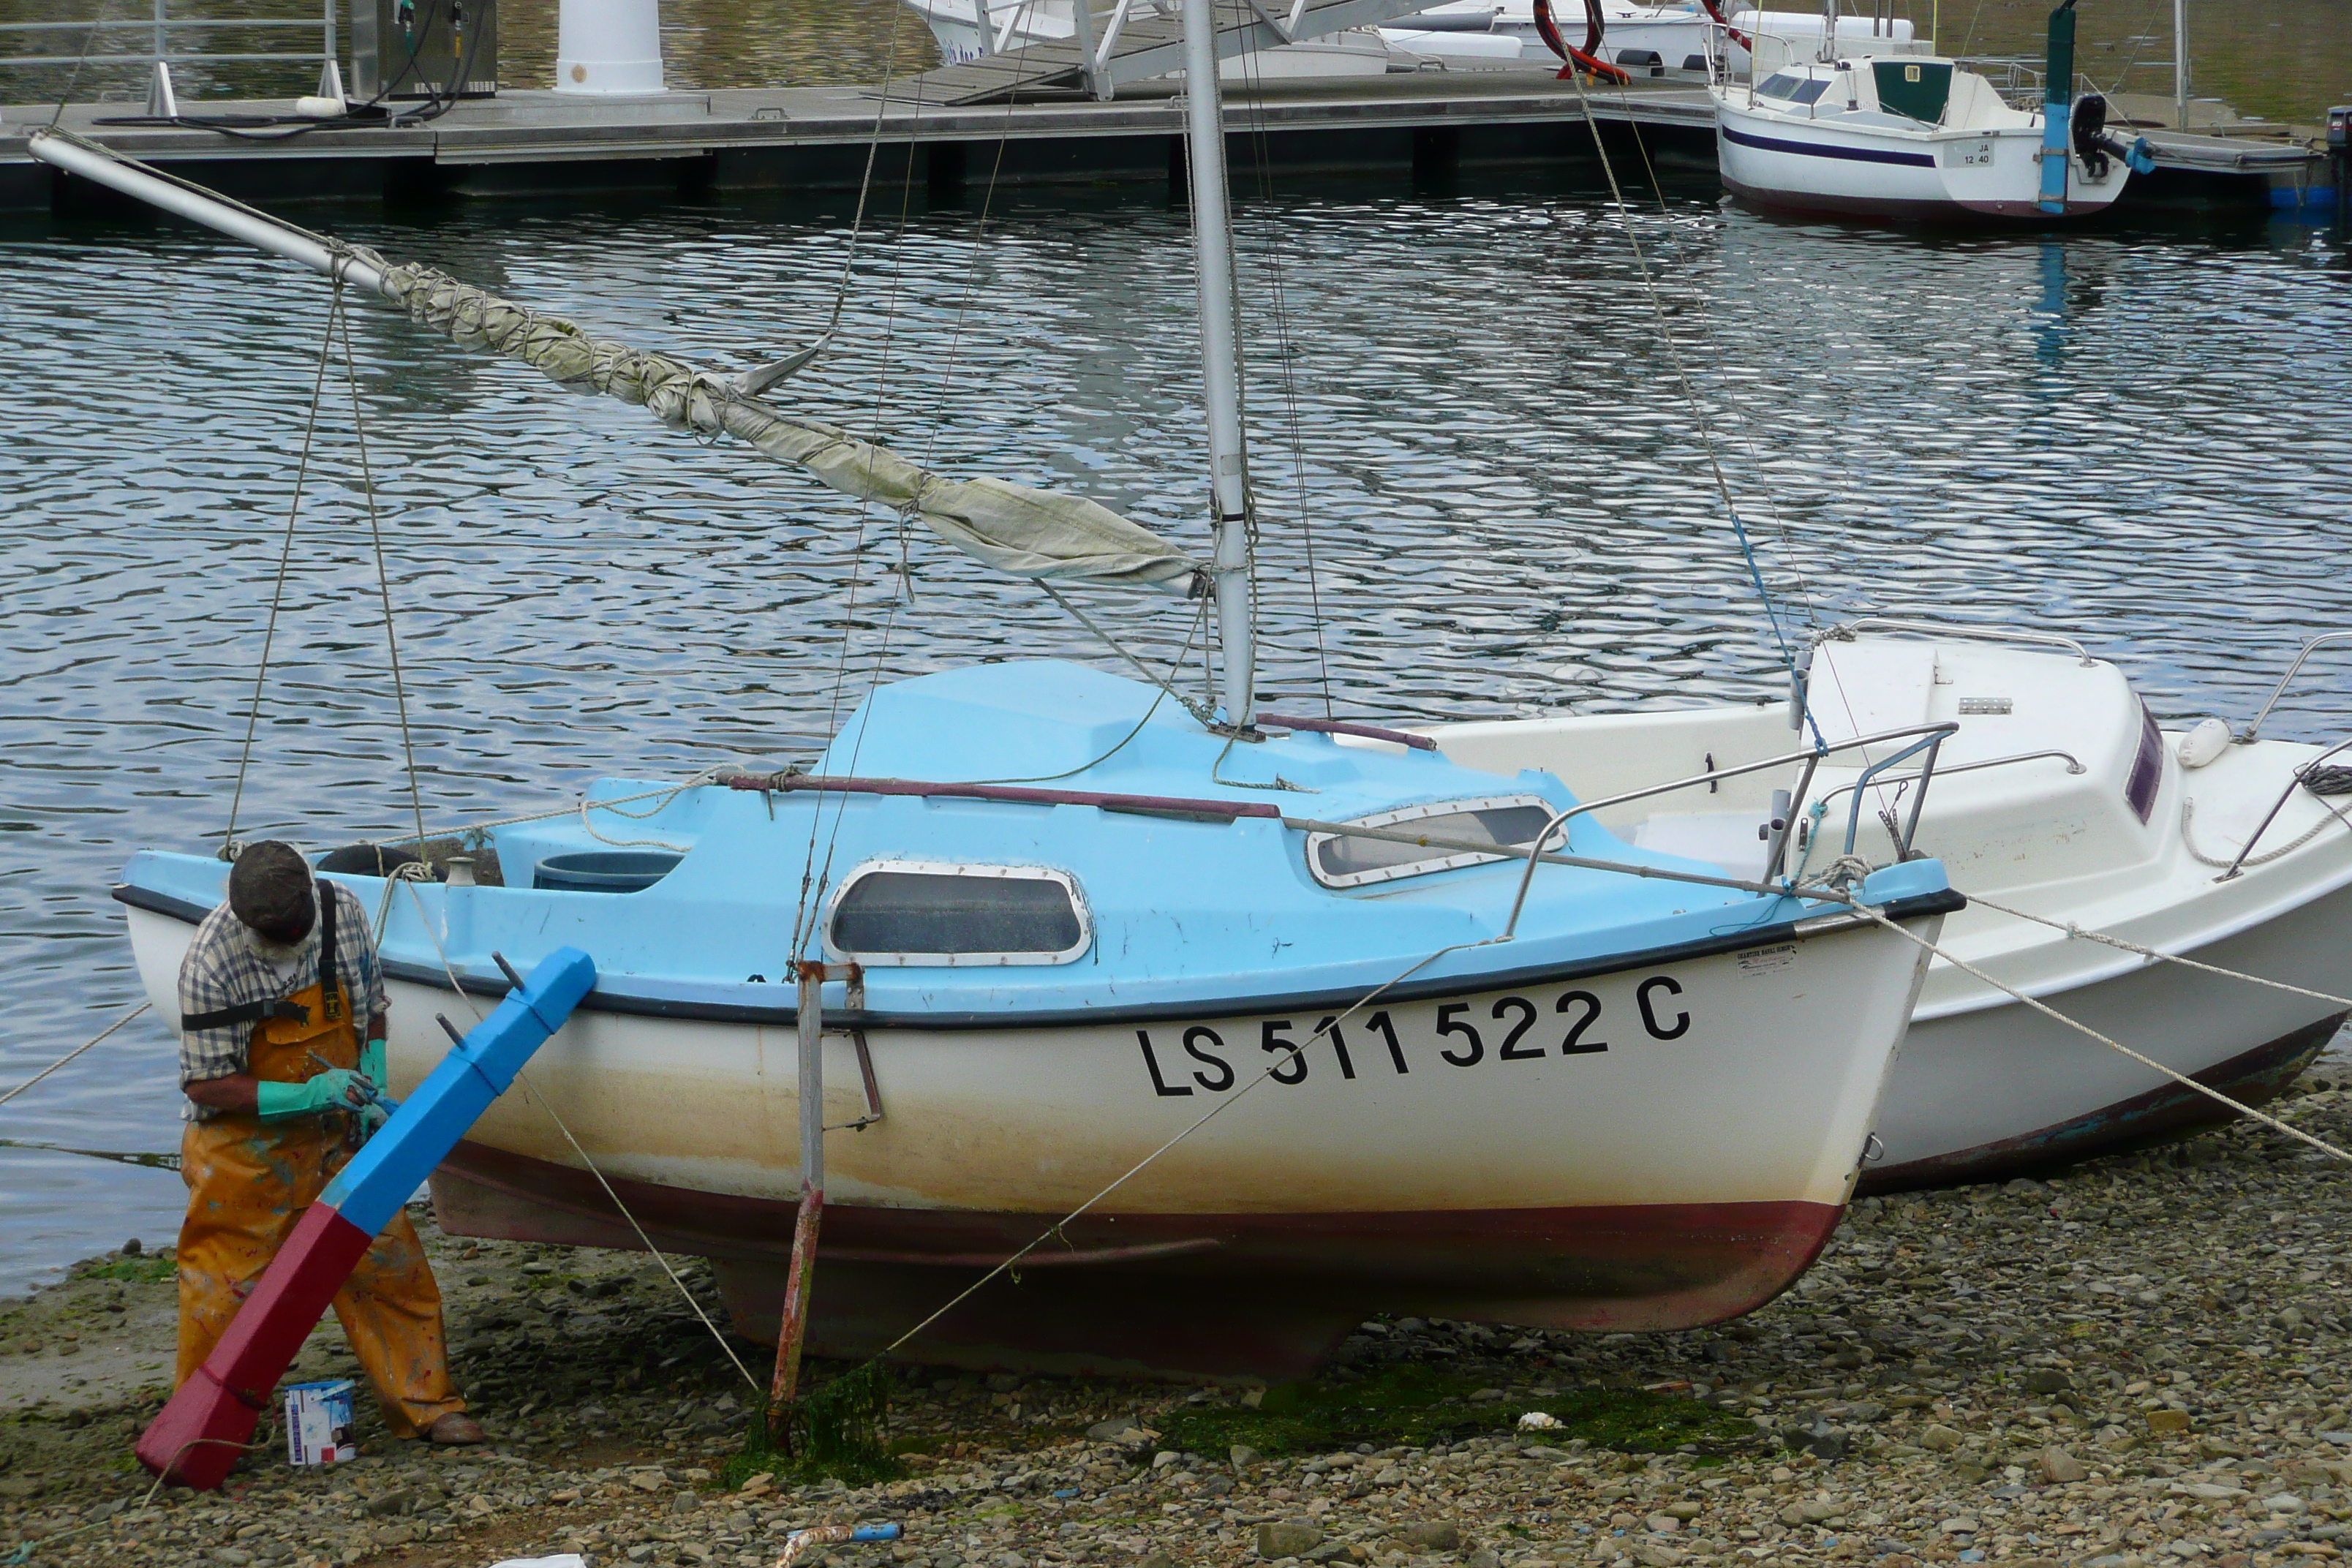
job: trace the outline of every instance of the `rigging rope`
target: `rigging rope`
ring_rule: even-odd
[[[1797,663],[1771,595],[1765,583],[1754,546],[1729,489],[1705,407],[1696,393],[1663,306],[1655,281],[1633,226],[1632,214],[1621,188],[1581,78],[1570,77],[1642,280],[1679,389],[1699,432],[1710,473],[1735,534],[1778,647],[1793,682],[1797,679]],[[1827,745],[1808,696],[1803,699],[1803,717],[1812,729],[1815,747],[1826,750]]]
[[[1870,906],[1855,902],[1853,909],[1954,966],[2058,1023],[2245,1117],[2300,1141],[2336,1159],[2352,1163],[2352,1153],[2252,1107],[2062,1014],[2042,1002],[1999,980],[1926,938],[1920,936]]]
[[[235,831],[257,729],[258,713],[289,571],[299,511],[313,448],[319,414],[323,399],[323,382],[330,358],[342,297],[340,280],[331,293],[331,306],[321,342],[311,403],[305,427],[265,630],[265,639],[256,671],[247,724],[220,852],[222,859],[234,859],[236,847]]]
[[[348,313],[341,310],[343,280],[340,256],[337,262],[330,324],[340,323],[360,465],[362,488],[365,499],[404,756],[413,806],[418,857],[425,858],[425,837],[421,793],[388,578],[388,569],[366,438],[365,424],[357,384],[355,359],[349,336]]]

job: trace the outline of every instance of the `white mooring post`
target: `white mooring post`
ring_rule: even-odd
[[[660,36],[658,0],[561,0],[556,91],[581,94],[656,94],[666,91]]]
[[[2175,55],[2176,129],[2186,132],[2189,128],[2188,106],[2189,86],[2189,51],[2186,29],[2186,0],[2173,0],[2173,18]]]

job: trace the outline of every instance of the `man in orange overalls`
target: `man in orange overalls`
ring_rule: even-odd
[[[246,847],[230,869],[227,900],[202,921],[179,973],[182,1086],[189,1102],[181,1169],[192,1196],[177,1248],[181,1305],[175,1387],[202,1364],[302,1214],[386,1113],[375,1101],[384,1082],[385,994],[365,911],[352,892],[319,878],[289,845],[269,840]],[[417,1235],[403,1213],[377,1237],[332,1300],[337,1318],[373,1385],[393,1435],[446,1444],[480,1443],[485,1436],[449,1382],[439,1294]]]

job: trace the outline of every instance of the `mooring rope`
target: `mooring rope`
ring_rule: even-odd
[[[2215,858],[2204,853],[2194,841],[2190,829],[2194,806],[2193,797],[2183,797],[2181,816],[2181,836],[2183,847],[2192,858],[2208,867],[2226,869],[2234,866],[2241,869],[2269,864],[2307,845],[2318,837],[2333,821],[2352,827],[2352,818],[2347,818],[2341,809],[2323,800],[2320,805],[2329,815],[2290,843],[2258,856],[2247,856],[2238,859]]]
[[[573,1152],[584,1165],[721,1350],[752,1390],[764,1393],[763,1385],[752,1376],[702,1307],[603,1173],[543,1093],[533,1088],[525,1073],[519,1068],[516,1079],[523,1085],[527,1097],[547,1113]],[[460,983],[413,879],[407,883],[424,930],[433,946],[450,987],[479,1023],[485,1016]]]
[[[2154,961],[2160,961],[2311,998],[2351,1009],[2352,999],[2152,949],[2118,937],[2007,906],[1977,894],[1969,894],[1969,903],[2066,932],[2067,936],[2085,939]]]
[[[1855,910],[1948,963],[2068,1028],[2084,1036],[2243,1116],[2308,1144],[2335,1158],[2352,1163],[2352,1153],[2267,1114],[2136,1050],[2063,1014],[1949,952],[1935,942],[1915,933],[1872,907],[1856,902]]]
[[[4,1093],[0,1093],[0,1105],[5,1104],[105,1040],[142,1014],[150,1010],[152,1003],[142,1002],[108,1026],[96,1037]]]

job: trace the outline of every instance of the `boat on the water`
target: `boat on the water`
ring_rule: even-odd
[[[1719,172],[1727,191],[1760,206],[1905,220],[2084,218],[2114,204],[2133,174],[2155,167],[2144,138],[2126,142],[2107,132],[2107,102],[2098,93],[2074,93],[2072,0],[2052,14],[2047,69],[2038,105],[2013,106],[1991,80],[1941,55],[1887,50],[1840,36],[1834,47],[1820,47],[1821,31],[1803,40],[1753,34],[1759,67],[1741,80],[1725,75],[1709,89],[1715,105]]]
[[[1849,833],[1884,856],[1916,809],[1915,848],[1938,858],[1972,904],[1946,921],[1943,949],[2098,1031],[2246,1103],[2269,1100],[2327,1045],[2347,1016],[2337,1004],[2160,963],[2002,912],[1996,905],[2289,984],[2341,994],[2352,955],[2352,776],[2321,745],[2231,735],[2218,719],[2179,732],[2162,731],[2120,670],[2063,637],[1882,619],[1830,629],[1814,645],[1809,710],[1832,741],[1899,724],[1956,721],[1928,790],[1898,771],[1856,789],[1871,747],[1807,770],[1801,763],[1721,779],[1713,794],[1654,796],[1602,810],[1601,819],[1633,843],[1757,877],[1837,852]],[[2171,1136],[2227,1119],[2227,1110],[2042,1016],[1939,958],[1932,964],[1880,1117],[1863,1190],[1996,1179]],[[1499,773],[1542,768],[1594,800],[1679,774],[1733,769],[1795,749],[1785,707],[1741,703],[1646,712],[1449,725],[1427,731],[1453,759]]]

